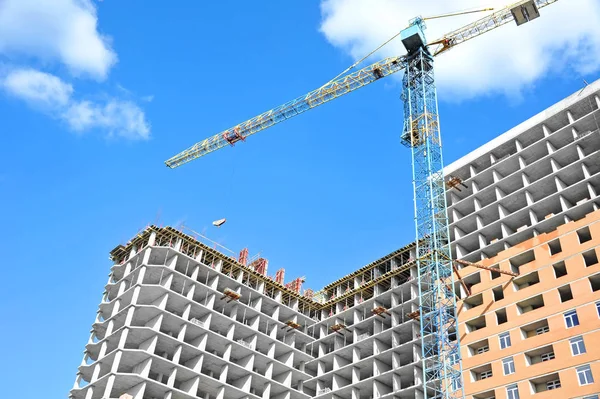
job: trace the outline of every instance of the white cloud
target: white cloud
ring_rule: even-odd
[[[106,78],[110,69],[117,60],[117,56],[111,48],[108,39],[100,34],[97,29],[97,20],[96,9],[91,0],[0,0],[0,53],[23,55],[48,61],[57,61],[65,65],[74,75],[83,75],[98,79]]]
[[[516,95],[523,89],[550,72],[565,72],[584,74],[600,70],[600,2],[596,0],[571,0],[557,2],[540,10],[541,15],[539,19],[518,27],[513,23],[490,32],[459,46],[436,58],[436,70],[438,93],[442,99],[462,99],[493,93]],[[321,31],[333,45],[343,49],[355,59],[361,58],[407,25],[409,19],[418,15],[427,16],[482,6],[479,0],[429,0],[420,2],[401,0],[321,0],[322,20]],[[428,28],[426,34],[429,40],[433,40],[484,15],[472,14],[468,16],[452,17],[427,21]],[[405,54],[405,50],[398,38],[378,53],[380,57]],[[493,0],[483,5],[491,4],[499,9],[506,4],[506,0]]]
[[[130,139],[148,139],[150,135],[150,126],[145,117],[144,111],[133,102],[112,98],[103,103],[98,103],[85,100],[77,100],[72,97],[73,89],[71,85],[64,82],[59,78],[50,74],[31,69],[17,69],[9,72],[0,82],[0,87],[12,95],[26,101],[32,105],[40,108],[52,116],[64,120],[73,131],[82,132],[97,129],[107,130],[110,136],[118,136]]]
[[[70,127],[76,131],[83,131],[95,128],[102,128],[109,131],[111,135],[115,135],[130,139],[148,139],[150,135],[150,127],[145,118],[145,115],[142,109],[132,102],[113,99],[105,104],[95,104],[88,101],[75,102],[62,114],[62,118],[68,123]]]
[[[61,107],[67,105],[73,92],[73,87],[55,76],[46,73],[31,69],[21,69],[10,72],[3,81],[4,88],[11,94],[24,100],[34,104],[52,108]]]

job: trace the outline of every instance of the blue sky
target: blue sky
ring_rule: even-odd
[[[321,3],[293,1],[274,7],[272,2],[199,2],[175,6],[137,0],[92,3],[85,0],[57,0],[51,8],[33,0],[6,0],[0,3],[0,111],[2,117],[0,155],[0,191],[4,288],[0,293],[2,324],[0,339],[5,345],[0,372],[5,397],[33,398],[66,396],[73,383],[110,268],[108,252],[148,224],[185,224],[236,252],[245,247],[270,259],[270,272],[285,266],[287,279],[306,274],[306,288],[318,288],[414,240],[410,153],[399,144],[402,117],[398,80],[377,83],[238,144],[171,171],[162,162],[197,141],[316,88],[347,67],[360,52],[387,32],[388,28],[372,31],[352,18],[376,18],[345,0],[328,0]],[[581,26],[577,33],[553,43],[523,40],[523,48],[489,64],[505,46],[492,50],[483,37],[481,54],[449,53],[445,65],[440,57],[440,109],[445,161],[449,163],[582,87],[582,81],[599,79],[598,58],[581,55],[598,46],[596,24]],[[417,11],[393,8],[399,30]],[[575,0],[592,16],[598,0]],[[543,51],[538,65],[519,52]],[[220,230],[210,226],[213,220],[225,217],[228,221]],[[391,3],[382,0],[375,11],[383,14]],[[516,35],[514,27],[505,27],[507,35]],[[464,74],[456,73],[456,66],[464,64]]]

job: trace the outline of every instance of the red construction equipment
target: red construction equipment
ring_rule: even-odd
[[[314,295],[314,291],[312,289],[308,289],[306,290],[305,290],[303,295],[304,297],[309,299],[313,299]]]
[[[285,270],[286,269],[282,268],[278,270],[275,275],[275,281],[280,284],[283,285],[284,281]]]
[[[343,329],[347,327],[343,324],[339,323],[338,324],[332,325],[331,328],[332,331],[342,334],[341,331]]]
[[[226,288],[223,293],[224,294],[221,298],[221,300],[227,298],[227,302],[236,301],[240,299],[241,297],[241,295],[232,289]]]
[[[240,252],[238,260],[239,263],[245,266],[247,265],[248,254],[249,254],[248,248],[243,248]]]
[[[306,280],[307,279],[303,276],[304,277],[299,277],[286,284],[285,283],[285,287],[297,293],[300,293],[302,285]]]
[[[300,325],[297,323],[291,320],[287,320],[289,321],[286,321],[284,326],[280,327],[283,329],[288,328],[288,327],[291,329],[296,329],[300,328]]]
[[[379,306],[371,310],[373,314],[381,317],[384,318],[386,314],[391,316],[391,315],[386,308],[382,306]]]
[[[253,269],[258,273],[263,274],[261,275],[266,275],[268,267],[268,260],[264,258],[260,258],[250,263],[249,267]]]

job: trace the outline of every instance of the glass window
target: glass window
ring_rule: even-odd
[[[541,355],[541,361],[543,362],[551,360],[555,358],[555,356],[554,352],[550,352]]]
[[[566,312],[564,315],[565,320],[567,328],[570,328],[579,325],[579,322],[576,310],[571,310],[573,311]]]
[[[594,381],[590,366],[586,365],[576,368],[580,386],[581,385],[585,385],[592,384]]]
[[[599,399],[598,395],[590,395],[592,396],[587,396],[582,399]]]
[[[570,339],[570,343],[573,355],[574,356],[575,356],[586,353],[586,350],[583,338],[582,336],[580,336]]]
[[[503,365],[504,375],[507,375],[515,373],[515,368],[514,361],[512,357],[508,357],[510,358],[503,359]]]
[[[596,303],[597,311],[600,318],[600,302]]]
[[[537,328],[536,331],[536,335],[540,335],[549,332],[549,326],[542,326],[544,327]]]
[[[489,351],[489,347],[488,346],[485,346],[478,348],[477,351],[478,354],[481,354]]]
[[[482,372],[481,372],[480,376],[480,380],[486,379],[492,377],[492,371],[490,370]]]
[[[517,385],[515,383],[514,385],[510,385],[506,387],[507,395],[507,399],[520,399],[520,398]]]
[[[457,378],[452,380],[452,387],[453,391],[457,391],[461,389],[462,388],[461,381],[462,381],[461,378]]]
[[[453,365],[457,364],[459,360],[459,354],[456,352],[452,353],[451,353],[449,357],[450,364]]]
[[[503,333],[502,332],[499,336],[500,346],[501,349],[504,349],[511,346],[510,334],[507,332]]]
[[[546,383],[547,389],[547,390],[551,390],[556,389],[561,387],[561,385],[560,380],[552,380],[554,381],[549,381]]]

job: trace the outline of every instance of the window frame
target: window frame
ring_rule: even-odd
[[[574,309],[564,313],[563,315],[565,322],[565,323],[567,329],[575,327],[579,325],[580,325],[579,319],[578,316],[577,311],[578,310]],[[568,325],[571,323],[573,325]]]
[[[506,386],[507,399],[520,399],[518,388],[518,386],[517,384],[514,384]]]
[[[556,389],[561,388],[561,384],[560,379],[555,379],[557,380],[548,381],[546,382],[546,386],[547,390],[552,390]]]
[[[492,370],[488,370],[481,372],[479,375],[479,380],[482,380],[487,379],[493,377],[493,373]]]
[[[478,354],[482,354],[488,352],[489,352],[489,345],[488,345],[477,348],[476,353]]]
[[[549,326],[547,325],[540,327],[535,330],[536,332],[536,336],[539,335],[541,335],[549,332]]]
[[[555,353],[553,352],[548,352],[540,355],[541,361],[542,362],[550,361],[551,360],[555,359]]]
[[[582,386],[593,384],[595,382],[592,374],[590,365],[588,364],[589,365],[584,365],[576,368],[576,369],[579,385]],[[583,383],[582,382],[581,377],[584,376],[587,382]],[[590,380],[587,379],[589,373]]]
[[[504,349],[511,347],[512,345],[510,334],[510,332],[503,332],[498,335],[500,348],[501,350]],[[503,341],[505,341],[506,340],[507,342],[506,346],[503,346]]]
[[[575,336],[577,337],[570,338],[569,341],[571,348],[572,357],[573,356],[578,356],[587,353],[583,336]],[[575,348],[577,348],[577,353],[575,353]]]
[[[503,375],[505,376],[513,374],[517,371],[516,370],[513,357],[507,357],[509,358],[502,359]],[[508,374],[507,372],[507,366],[509,370]]]

